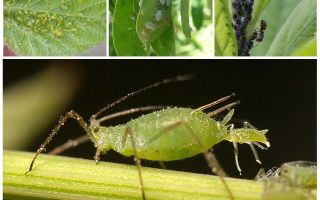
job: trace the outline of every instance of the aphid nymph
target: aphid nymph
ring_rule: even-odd
[[[163,5],[165,5],[166,1],[167,0],[160,0],[160,4]]]
[[[162,11],[160,10],[158,10],[155,15],[155,18],[158,23],[162,18]]]
[[[257,162],[261,164],[254,146],[264,149],[270,145],[265,135],[268,130],[258,130],[246,122],[242,128],[234,128],[234,125],[229,123],[233,115],[234,111],[233,107],[239,104],[238,101],[227,104],[210,112],[205,113],[204,111],[224,102],[235,96],[234,94],[221,98],[213,102],[195,109],[178,107],[148,106],[132,109],[98,118],[104,112],[127,99],[137,94],[158,86],[173,82],[190,80],[190,76],[178,76],[171,79],[166,79],[162,81],[138,90],[127,95],[106,106],[90,117],[89,126],[79,114],[74,111],[70,111],[60,117],[59,121],[45,141],[41,145],[33,157],[29,169],[26,174],[31,171],[36,159],[40,153],[44,151],[46,147],[52,139],[69,118],[75,119],[85,131],[87,134],[87,140],[82,137],[74,140],[73,144],[77,144],[90,139],[94,144],[97,149],[94,158],[97,164],[100,159],[100,155],[106,153],[111,149],[125,156],[133,156],[138,170],[142,199],[146,199],[140,159],[159,161],[171,161],[185,159],[199,154],[203,154],[212,172],[219,175],[231,199],[233,199],[232,192],[223,178],[225,174],[219,163],[210,149],[215,145],[225,140],[231,142],[234,147],[234,151],[235,161],[237,168],[241,174],[238,158],[238,150],[237,143],[241,144],[245,143],[249,145]],[[109,119],[143,111],[158,110],[142,116],[120,125],[107,127],[101,124]],[[230,110],[221,121],[213,119],[213,117],[227,110]],[[71,147],[69,144],[54,149],[55,153],[63,151]],[[266,147],[262,146],[260,143],[264,144]]]
[[[146,22],[145,27],[149,29],[154,30],[155,28],[155,27],[154,23],[149,21],[150,22]]]

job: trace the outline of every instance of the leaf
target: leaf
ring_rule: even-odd
[[[256,24],[259,18],[263,12],[265,8],[266,8],[270,1],[271,0],[256,0],[253,7],[252,19],[249,23],[247,29],[247,38],[251,38],[252,35],[254,30],[255,30]]]
[[[63,55],[63,56],[79,54],[106,40],[106,4],[105,0],[53,0],[49,1],[27,0],[4,0],[4,38],[7,45],[19,55],[32,56],[56,56]]]
[[[174,29],[172,21],[171,24],[163,33],[158,40],[157,40],[151,45],[154,50],[158,56],[174,56],[175,54],[175,36]]]
[[[112,27],[113,44],[118,56],[144,56],[149,55],[149,52],[145,49],[145,45],[141,42],[136,32],[136,19],[138,12],[138,6],[135,0],[117,0],[116,5],[114,12]]]
[[[273,41],[271,45],[266,54],[266,55],[271,56],[284,56],[289,55],[302,45],[314,38],[316,31],[316,0],[304,0],[299,3],[291,13],[287,20]]]
[[[192,13],[191,11],[192,16],[192,20],[194,25],[196,29],[196,30],[200,30],[203,24],[204,16],[204,4],[203,6],[204,2],[203,1],[199,1],[199,0],[197,1],[192,1]]]
[[[228,0],[216,0],[215,3],[215,55],[218,56],[236,56],[237,54],[237,45],[233,30],[232,23],[232,21],[229,10]]]
[[[308,42],[295,50],[291,55],[292,56],[316,56],[317,54],[317,48],[316,37],[315,37]]]

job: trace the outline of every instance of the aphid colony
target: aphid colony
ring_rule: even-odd
[[[159,0],[157,4],[159,5],[156,7],[160,9],[158,10],[156,10],[154,18],[156,22],[160,22],[162,20],[163,16],[163,10],[165,7],[169,7],[170,5],[170,0]],[[148,21],[147,23],[146,21],[145,27],[149,29],[155,29],[155,26],[153,22],[152,21]],[[144,0],[140,0],[139,3],[140,8],[142,5],[142,1]]]
[[[219,175],[231,199],[233,199],[232,193],[223,178],[225,175],[224,171],[217,160],[214,155],[209,149],[215,145],[225,140],[231,142],[234,147],[235,164],[241,175],[241,171],[238,159],[238,144],[244,143],[249,145],[257,162],[261,163],[255,150],[254,145],[262,149],[267,149],[270,145],[265,135],[268,130],[258,130],[245,121],[243,128],[235,128],[233,124],[229,123],[233,115],[234,111],[233,107],[239,104],[239,101],[232,102],[210,112],[205,113],[204,111],[226,101],[235,96],[234,94],[219,99],[213,102],[195,109],[187,108],[149,106],[132,109],[98,118],[103,113],[110,108],[137,94],[155,87],[172,82],[189,80],[190,76],[178,76],[178,77],[164,80],[131,93],[106,106],[100,110],[90,118],[89,126],[82,117],[73,110],[60,117],[59,121],[45,141],[40,146],[33,158],[27,173],[31,171],[34,163],[39,154],[44,151],[46,147],[52,139],[69,118],[75,119],[85,131],[89,138],[94,144],[97,149],[94,158],[97,163],[100,159],[100,154],[106,154],[111,149],[125,156],[133,156],[138,170],[142,199],[146,199],[141,166],[140,159],[159,161],[169,161],[185,159],[199,154],[203,154],[209,166],[213,172]],[[108,127],[101,125],[101,123],[113,118],[137,112],[157,110],[159,110],[139,117],[124,124]],[[222,120],[217,120],[212,118],[225,111],[229,111]],[[60,152],[68,148],[62,147],[56,152]],[[83,138],[79,138],[74,141],[79,142]]]
[[[246,34],[247,34],[247,28],[249,23],[252,19],[252,16],[254,0],[233,0],[232,2],[233,16],[232,14],[233,22],[233,27],[235,34],[236,39],[238,43],[238,55],[241,56],[250,56],[250,50],[252,49],[254,41],[258,42],[262,42],[264,37],[264,32],[266,29],[267,24],[265,20],[261,20],[260,24],[260,28],[255,30],[252,35],[252,36],[248,38]]]

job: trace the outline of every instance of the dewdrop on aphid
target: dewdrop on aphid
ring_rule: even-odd
[[[100,154],[106,154],[108,151],[113,150],[125,156],[134,156],[134,160],[138,170],[142,200],[146,199],[142,170],[140,159],[156,161],[169,161],[180,160],[194,156],[198,154],[203,154],[212,172],[220,176],[223,184],[231,199],[234,199],[231,191],[224,179],[225,174],[214,154],[209,150],[215,145],[225,140],[232,142],[235,149],[235,162],[240,173],[241,171],[238,160],[238,152],[237,143],[245,143],[249,145],[257,162],[261,163],[256,152],[254,145],[264,149],[266,148],[258,143],[261,143],[268,147],[269,143],[265,135],[268,130],[258,130],[249,124],[245,122],[243,128],[234,128],[233,124],[229,123],[233,115],[234,111],[233,107],[237,106],[239,102],[235,101],[207,113],[205,111],[232,98],[235,94],[230,95],[219,99],[213,102],[195,109],[178,107],[150,106],[135,108],[112,114],[98,118],[104,112],[127,99],[135,95],[155,87],[173,82],[191,80],[190,76],[179,76],[174,78],[165,80],[135,91],[123,97],[104,107],[92,116],[87,124],[83,118],[73,110],[60,117],[58,123],[47,138],[41,145],[34,156],[30,164],[29,169],[26,174],[31,171],[38,155],[42,152],[64,124],[68,118],[75,119],[85,131],[88,137],[84,141],[91,140],[97,149],[94,158],[97,163],[100,159]],[[101,125],[104,122],[113,118],[144,111],[151,111],[154,110],[159,110],[148,114],[143,115],[124,124],[109,127]],[[230,110],[221,121],[213,119],[217,114]],[[64,145],[53,150],[56,152],[61,152],[75,145],[67,147]],[[74,140],[73,144],[77,144],[83,141],[83,137]]]

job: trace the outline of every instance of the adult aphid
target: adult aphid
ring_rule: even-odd
[[[190,76],[179,76],[174,78],[164,80],[131,93],[104,107],[91,117],[89,126],[81,116],[74,111],[71,111],[60,117],[59,121],[45,141],[41,145],[35,154],[30,165],[29,169],[26,174],[32,170],[35,161],[39,154],[44,151],[46,146],[52,139],[69,118],[75,119],[86,132],[90,140],[94,143],[97,150],[94,158],[97,163],[100,159],[100,155],[106,153],[112,149],[125,156],[134,156],[134,160],[137,166],[142,196],[142,199],[146,199],[141,166],[140,159],[159,161],[168,161],[179,160],[193,156],[202,153],[207,161],[209,166],[213,172],[218,174],[232,200],[233,198],[232,193],[228,186],[224,180],[225,173],[213,154],[209,149],[216,144],[224,140],[232,142],[234,146],[235,159],[238,170],[241,172],[238,161],[238,152],[237,143],[245,143],[249,144],[257,161],[260,162],[253,145],[265,149],[259,142],[269,147],[269,143],[265,136],[266,130],[258,130],[246,123],[243,128],[234,128],[233,124],[228,124],[234,112],[233,107],[240,103],[235,101],[208,113],[204,113],[205,110],[230,99],[234,94],[225,97],[196,109],[186,108],[169,107],[137,118],[121,125],[109,127],[102,126],[101,123],[113,118],[136,112],[157,109],[160,107],[154,106],[144,107],[133,109],[99,118],[102,113],[119,103],[139,93],[161,85],[173,82],[190,80]],[[214,120],[213,117],[222,112],[231,109],[225,117],[220,121]],[[56,152],[60,152],[70,147],[70,145],[60,147]],[[79,143],[86,140],[82,137],[74,140]]]

